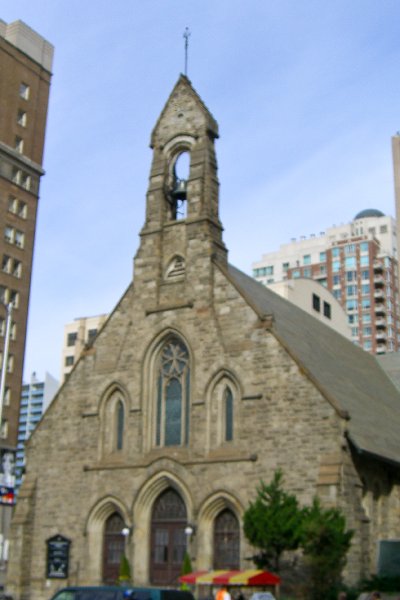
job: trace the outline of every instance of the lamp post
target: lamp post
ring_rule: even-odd
[[[125,556],[127,555],[128,537],[130,536],[131,532],[131,527],[126,526],[125,525],[121,531],[122,536],[123,534],[124,540],[124,550]]]
[[[4,406],[6,375],[8,362],[9,348],[11,332],[12,312],[13,308],[13,304],[9,303],[6,307],[7,311],[6,326],[4,344],[2,365],[1,369],[0,390],[0,430],[1,432],[2,420],[3,406]]]
[[[195,527],[189,523],[188,523],[185,528],[184,531],[186,538],[186,550],[189,555],[189,552],[191,537],[194,533],[195,531]]]
[[[6,305],[3,303],[7,311],[5,336],[4,341],[3,356],[1,368],[0,387],[0,436],[2,429],[2,418],[6,387],[6,377],[8,362],[9,348],[11,332],[11,328],[13,304],[11,303]],[[10,508],[12,507],[1,505],[1,512],[0,534],[1,546],[1,552],[0,559],[2,571],[4,569],[5,562],[8,558],[8,537],[9,523],[6,522],[10,517]],[[2,581],[4,578],[2,575]]]

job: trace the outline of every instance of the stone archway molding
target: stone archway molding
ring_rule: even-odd
[[[242,505],[232,492],[224,490],[217,490],[207,497],[201,506],[198,514],[197,527],[198,532],[197,539],[197,554],[196,569],[200,570],[204,569],[209,570],[213,568],[213,532],[214,520],[221,511],[225,509],[230,509],[235,515],[241,524],[244,510]],[[242,550],[243,544],[242,535],[241,534],[240,547]]]
[[[85,569],[85,583],[98,584],[102,584],[102,555],[103,541],[104,525],[108,517],[115,512],[119,512],[127,527],[131,527],[132,523],[130,517],[129,510],[121,500],[115,496],[108,495],[102,498],[94,505],[90,511],[85,524],[84,534],[87,539],[87,563]]]
[[[149,582],[150,548],[151,516],[154,503],[161,493],[171,487],[181,496],[186,507],[188,522],[191,522],[193,518],[193,505],[192,498],[187,485],[178,477],[174,474],[166,470],[162,470],[151,477],[143,486],[139,491],[133,509],[133,521],[135,525],[133,532],[135,552],[135,561],[134,565],[135,581],[136,585],[147,585]]]

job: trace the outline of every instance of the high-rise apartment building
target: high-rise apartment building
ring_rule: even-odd
[[[102,314],[97,316],[78,318],[64,327],[64,342],[62,351],[61,382],[63,382],[68,376],[77,361],[83,350],[89,346],[96,336],[99,330],[108,318],[108,314]]]
[[[18,432],[18,441],[16,459],[16,488],[18,488],[21,482],[24,469],[25,459],[25,453],[24,449],[26,441],[29,439],[31,433],[35,428],[57,391],[58,387],[58,381],[48,373],[46,373],[44,381],[39,381],[33,372],[29,383],[23,384],[22,388]]]
[[[260,261],[253,263],[253,277],[268,286],[273,283],[302,277],[316,280],[331,291],[346,311],[353,342],[359,345],[369,352],[376,354],[397,351],[400,345],[399,338],[399,326],[397,248],[396,224],[394,219],[374,209],[368,209],[358,213],[351,223],[331,227],[317,236],[303,237],[281,246],[279,251],[265,254]]]
[[[21,21],[7,24],[0,19],[0,243],[0,367],[2,363],[6,325],[6,305],[13,304],[10,342],[5,387],[5,394],[0,447],[14,449],[17,443],[18,418],[21,389],[33,252],[40,179],[43,174],[42,162],[53,52],[53,46]]]

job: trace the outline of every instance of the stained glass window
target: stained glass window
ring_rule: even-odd
[[[189,386],[190,380],[189,357],[187,349],[181,341],[174,337],[169,339],[162,349],[160,354],[157,381],[156,424],[156,446],[169,446],[187,444],[189,435]]]
[[[116,428],[117,426],[116,435],[116,446],[117,450],[122,450],[123,446],[124,421],[124,407],[122,401],[119,400],[117,404],[116,417]]]
[[[231,390],[228,386],[225,391],[225,441],[231,441],[233,438],[233,395]]]
[[[225,508],[216,518],[214,524],[214,569],[226,569],[231,570],[240,568],[240,536],[238,520],[231,510]]]

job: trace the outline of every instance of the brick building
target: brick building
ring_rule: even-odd
[[[18,417],[21,394],[22,377],[33,253],[40,180],[43,174],[42,163],[53,50],[50,44],[21,21],[8,24],[0,20],[0,215],[1,230],[0,239],[0,301],[3,305],[12,302],[14,306],[6,386],[5,405],[3,413],[3,432],[0,445],[15,448],[17,443]],[[0,306],[0,335],[4,338],[6,320],[4,307]]]
[[[21,487],[12,526],[8,589],[15,599],[28,597],[45,600],[62,584],[95,584],[116,580],[121,552],[127,551],[135,584],[175,585],[187,546],[195,569],[247,567],[251,551],[240,527],[243,513],[261,478],[268,481],[279,466],[284,471],[286,487],[297,495],[301,503],[310,503],[316,493],[325,505],[341,507],[355,533],[345,576],[352,582],[376,569],[377,547],[400,538],[400,439],[399,393],[372,356],[329,327],[230,265],[219,218],[217,165],[214,144],[218,134],[217,123],[184,75],[180,76],[154,128],[151,139],[153,152],[146,211],[132,282],[90,346],[86,347],[31,437],[27,447],[27,472]],[[190,168],[185,178],[177,177],[176,162],[184,152],[190,155]],[[64,560],[52,563],[47,552],[54,542],[65,550]]]
[[[1,413],[0,456],[14,457],[17,444],[19,409],[20,403],[33,254],[40,181],[43,174],[42,163],[53,50],[50,44],[21,21],[7,24],[0,19],[0,256],[0,370],[6,358],[6,336],[9,340],[7,365],[4,382],[4,400]],[[0,586],[3,582],[8,556],[8,533],[12,507],[5,503],[13,492],[8,485],[0,495]],[[7,319],[10,324],[7,337]],[[11,319],[7,318],[7,305]]]

